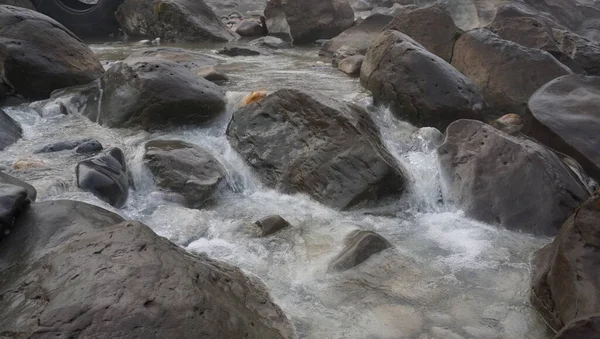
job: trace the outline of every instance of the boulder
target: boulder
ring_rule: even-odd
[[[291,48],[291,44],[279,38],[272,36],[266,36],[251,41],[247,44],[250,46],[259,48],[274,49],[284,49]]]
[[[331,55],[344,46],[351,48],[357,51],[357,54],[365,54],[372,42],[380,35],[384,28],[392,21],[393,17],[388,15],[374,14],[363,20],[359,23],[349,28],[337,36],[325,43],[321,49],[320,53],[324,55]]]
[[[82,154],[91,153],[99,151],[101,151],[103,148],[102,144],[99,141],[95,140],[87,140],[78,145],[75,151],[78,154]]]
[[[464,33],[455,43],[452,65],[476,83],[482,90],[487,103],[498,117],[508,113],[524,114],[529,97],[540,87],[549,81],[560,76],[573,73],[572,71],[547,52],[522,46],[513,42],[502,39],[492,32],[486,29],[477,29]]]
[[[592,41],[586,38],[569,31],[559,30],[554,30],[554,37],[558,42],[560,47],[564,54],[569,56],[577,66],[582,68],[588,75],[595,75],[600,76],[600,42],[596,41]]]
[[[345,240],[345,245],[343,249],[332,261],[329,266],[329,271],[344,271],[355,267],[366,261],[372,256],[386,249],[393,247],[392,244],[379,234],[371,231],[363,231],[357,230],[348,235]]]
[[[553,339],[573,339],[592,338],[596,338],[600,337],[600,314],[595,314],[574,320],[565,326]]]
[[[435,5],[407,10],[397,15],[384,30],[396,30],[407,35],[424,47],[430,52],[436,55],[446,61],[451,63],[454,44],[463,32],[455,24],[450,14],[443,4],[436,3]]]
[[[31,202],[28,196],[28,192],[24,187],[12,184],[0,183],[0,240],[8,235],[13,225],[14,220]]]
[[[222,84],[229,81],[229,77],[225,74],[219,71],[214,67],[210,66],[199,70],[196,75],[216,84]]]
[[[111,148],[92,158],[81,161],[77,164],[76,169],[77,186],[86,191],[90,192],[100,199],[117,208],[123,207],[126,202],[128,197],[130,180],[129,173],[124,154],[119,148]]]
[[[22,130],[19,124],[15,121],[7,114],[2,110],[0,108],[0,151],[13,144],[17,141],[22,137]]]
[[[182,141],[174,140],[155,140],[146,142],[144,160],[145,164],[155,177],[157,186],[168,191],[181,194],[187,201],[187,205],[192,208],[199,208],[207,201],[212,198],[214,194],[225,181],[225,171],[221,164],[205,149]]]
[[[259,21],[252,19],[243,19],[235,28],[235,32],[243,37],[255,37],[265,35],[265,30]]]
[[[532,263],[532,280],[531,301],[545,320],[553,329],[558,330],[572,321],[582,317],[590,316],[600,312],[600,280],[598,276],[598,264],[600,260],[600,193],[596,193],[567,219],[552,243],[535,252]]]
[[[271,235],[285,228],[290,226],[290,223],[285,220],[285,219],[278,215],[271,215],[255,222],[255,224],[261,228],[263,237]]]
[[[419,44],[407,36],[395,30],[383,32],[371,46],[363,62],[361,72],[361,82],[363,86],[372,92],[376,102],[388,105],[395,114],[418,126],[428,126],[444,129],[452,122],[461,118],[478,119],[484,119],[484,102],[479,89],[474,83],[441,58],[431,53]]]
[[[35,8],[33,4],[30,0],[0,0],[0,5],[7,5],[26,8],[31,10],[35,10]]]
[[[219,65],[219,59],[207,54],[187,49],[168,47],[156,47],[154,48],[148,48],[137,51],[129,55],[125,60],[135,60],[141,58],[155,58],[164,59],[175,62],[195,73],[204,68]]]
[[[96,140],[87,138],[85,139],[58,142],[46,145],[35,151],[34,150],[34,154],[45,153],[49,153],[58,152],[66,150],[72,150],[76,149],[76,153],[88,153],[93,151],[102,150],[102,145]]]
[[[147,128],[201,124],[207,123],[224,112],[226,106],[225,93],[220,87],[207,80],[199,77],[181,64],[162,58],[139,57],[141,58],[129,58],[111,67],[100,80],[85,86],[54,92],[53,97],[69,97],[72,102],[69,106],[79,107],[82,113],[91,120],[105,126],[122,128],[140,126]]]
[[[218,54],[224,55],[232,57],[241,56],[256,56],[261,54],[260,51],[250,47],[239,47],[235,46],[233,47],[225,47],[222,49],[218,51]]]
[[[51,92],[57,89],[88,83],[100,77],[104,71],[98,59],[85,43],[59,23],[44,15],[27,9],[10,6],[0,6],[0,68],[2,72],[0,83],[4,82],[10,87],[12,92],[33,100],[48,98]]]
[[[460,120],[453,123],[447,128],[444,143],[437,149],[441,170],[441,174],[446,186],[446,200],[463,210],[470,217],[483,222],[538,235],[554,236],[562,224],[589,196],[587,189],[561,160],[557,155],[534,141],[509,135],[481,122],[472,120]]]
[[[570,156],[580,163],[587,172],[598,181],[600,181],[600,132],[600,113],[598,109],[600,102],[600,76],[568,75],[553,80],[541,87],[530,99],[528,105],[528,117],[531,121],[528,134],[547,146]]]
[[[282,37],[286,40],[292,40],[294,44],[308,44],[320,39],[329,39],[336,36],[353,25],[355,17],[353,10],[346,0],[269,0],[264,12],[269,34]]]
[[[235,40],[238,36],[234,33],[219,19],[208,5],[202,0],[125,0],[116,13],[117,20],[127,35],[134,37],[144,37],[152,39],[159,37],[164,40],[171,41],[196,42],[210,41],[225,42]]]
[[[346,74],[353,76],[359,76],[362,64],[365,58],[363,55],[356,55],[344,59],[339,63],[338,68]]]
[[[203,255],[193,255],[165,239],[156,235],[150,228],[136,221],[125,221],[116,214],[85,203],[62,200],[34,204],[18,218],[11,234],[0,242],[0,328],[9,336],[54,337],[116,338],[121,337],[144,338],[245,338],[292,339],[294,334],[293,327],[283,312],[272,300],[265,286],[259,279],[245,275],[241,270]]]
[[[21,180],[2,172],[0,172],[0,184],[5,184],[18,186],[22,187],[27,191],[27,195],[28,197],[31,202],[35,202],[37,196],[37,192],[35,188],[29,184]]]
[[[340,62],[345,59],[352,56],[361,55],[359,51],[352,47],[344,45],[334,52],[332,60],[332,66],[337,67],[338,67]]]
[[[235,112],[227,129],[227,136],[232,146],[259,176],[266,185],[288,194],[305,193],[324,204],[336,208],[347,208],[362,202],[400,193],[404,190],[406,183],[404,171],[384,147],[376,126],[366,111],[360,107],[290,89],[284,89],[276,92],[258,101],[242,107]]]

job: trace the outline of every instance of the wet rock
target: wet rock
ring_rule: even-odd
[[[167,47],[160,47],[156,48],[150,48],[137,51],[128,56],[126,60],[134,60],[140,58],[156,58],[169,60],[177,63],[188,69],[192,72],[195,73],[204,68],[218,65],[219,61],[215,57],[199,52],[179,48]]]
[[[102,144],[99,141],[95,140],[87,140],[78,145],[75,151],[78,154],[92,153],[94,152],[101,151],[103,148]]]
[[[404,11],[395,17],[385,30],[396,30],[410,37],[431,52],[449,63],[452,59],[454,43],[463,32],[456,26],[450,14],[444,5],[436,3],[435,5],[422,8],[416,8]]]
[[[33,4],[30,0],[0,0],[0,5],[7,5],[26,8],[31,10],[35,10],[35,8]]]
[[[555,79],[541,87],[530,99],[528,105],[528,116],[531,120],[531,126],[528,134],[535,138],[545,145],[570,156],[580,163],[587,172],[598,181],[600,181],[600,123],[600,113],[598,109],[600,102],[600,77],[579,75],[570,75]]]
[[[76,167],[77,186],[86,191],[90,192],[100,199],[115,207],[119,208],[123,207],[127,200],[129,191],[129,173],[123,152],[118,148],[110,148],[101,154],[89,159],[84,160],[78,163]]]
[[[290,43],[283,40],[279,38],[271,36],[266,36],[250,41],[247,45],[254,47],[270,49],[286,49],[292,47]]]
[[[202,148],[182,141],[172,140],[155,140],[146,142],[144,160],[146,165],[155,177],[157,186],[169,191],[181,194],[186,198],[188,207],[199,208],[207,201],[212,198],[214,194],[225,181],[225,172],[222,166],[209,152]]]
[[[2,110],[0,108],[0,151],[13,144],[17,141],[22,137],[22,130],[19,124],[15,121],[7,114]]]
[[[180,41],[191,42],[214,41],[224,42],[233,40],[238,37],[217,17],[209,6],[202,0],[155,0],[151,1],[137,0],[125,0],[116,13],[117,20],[127,35],[134,37],[144,37],[153,39],[159,37],[168,41]]]
[[[427,153],[429,153],[433,151],[443,143],[444,136],[438,129],[430,127],[423,127],[414,132],[411,136],[411,151],[417,151]]]
[[[442,177],[447,186],[447,200],[463,210],[468,216],[486,223],[499,225],[509,229],[551,236],[555,235],[562,224],[575,209],[589,197],[588,191],[553,152],[531,140],[509,135],[481,122],[472,120],[460,120],[451,124],[446,131],[445,141],[438,149]]]
[[[491,122],[492,126],[508,134],[514,134],[519,132],[523,129],[524,125],[524,120],[518,115],[513,113],[509,113]]]
[[[92,51],[81,40],[59,23],[44,15],[27,9],[9,6],[0,6],[0,60],[3,82],[9,85],[12,91],[29,99],[45,99],[56,89],[87,83],[100,77],[104,71],[99,61]]]
[[[409,37],[397,31],[391,30],[385,32],[371,45],[363,63],[361,71],[361,82],[363,86],[372,92],[376,102],[388,105],[394,114],[418,126],[428,126],[444,129],[453,121],[463,118],[476,119],[480,120],[484,119],[484,102],[479,88],[470,80],[449,64],[437,56],[431,53]]]
[[[225,47],[217,52],[219,54],[233,57],[240,56],[256,56],[262,54],[257,50],[252,48],[242,47]]]
[[[362,55],[359,51],[352,47],[348,46],[343,46],[336,50],[333,54],[332,64],[334,67],[338,67],[340,62],[345,59],[356,55]]]
[[[594,314],[589,316],[580,318],[573,321],[567,324],[553,339],[571,339],[592,338],[596,338],[600,337],[600,314]]]
[[[338,68],[346,74],[353,76],[359,76],[362,64],[365,58],[363,55],[356,55],[344,59],[339,63]]]
[[[10,231],[13,225],[14,218],[18,216],[31,202],[28,196],[27,190],[23,187],[15,185],[3,183],[0,183],[0,240],[6,236]]]
[[[229,81],[229,77],[223,73],[217,70],[214,67],[210,66],[212,67],[207,67],[202,69],[197,72],[197,76],[201,77],[216,84],[222,84]]]
[[[203,255],[193,255],[154,233],[150,228],[136,221],[124,221],[120,216],[95,206],[79,202],[62,200],[34,204],[18,218],[11,234],[1,242],[0,291],[0,328],[7,333],[26,333],[31,336],[112,337],[126,333],[127,337],[144,338],[186,338],[195,337],[218,338],[291,339],[294,335],[293,326],[281,309],[272,300],[265,286],[259,279],[245,275],[241,270]],[[15,286],[26,286],[23,290]]]
[[[372,256],[388,248],[392,247],[392,244],[380,235],[374,232],[368,231],[362,231],[358,230],[348,235],[345,240],[345,247],[336,258],[333,259],[329,266],[329,271],[344,271],[355,267],[366,261]]]
[[[145,128],[163,128],[168,125],[181,126],[207,123],[224,112],[226,104],[224,91],[218,86],[209,81],[199,77],[184,66],[173,61],[161,58],[140,57],[138,58],[128,58],[110,68],[100,80],[85,86],[54,92],[53,97],[68,97],[75,93],[71,100],[71,106],[79,107],[83,114],[93,121],[105,126],[119,128],[141,126]]]
[[[477,29],[465,33],[459,38],[455,45],[452,65],[476,83],[482,89],[486,102],[492,110],[498,112],[513,112],[520,115],[524,114],[529,97],[540,87],[549,81],[560,76],[572,73],[570,69],[562,64],[547,52],[522,46],[518,44],[502,39],[487,29]]]
[[[261,228],[263,237],[271,235],[291,225],[285,219],[278,215],[271,215],[255,222],[255,224]]]
[[[102,150],[102,145],[98,141],[90,139],[79,139],[81,140],[63,141],[46,145],[39,149],[33,152],[34,154],[45,153],[50,153],[76,149],[76,153],[88,153],[94,151]]]
[[[365,54],[371,44],[381,33],[384,27],[386,26],[392,21],[393,17],[391,16],[379,14],[373,14],[365,19],[360,23],[349,28],[337,36],[326,42],[321,49],[320,53],[326,55],[331,55],[344,46],[357,51],[357,54]]]
[[[235,32],[241,36],[246,37],[255,37],[265,35],[265,30],[259,21],[252,19],[243,19],[235,28]]]
[[[31,202],[35,202],[37,196],[37,192],[35,188],[29,184],[21,180],[2,172],[0,172],[0,184],[6,184],[18,186],[23,187],[27,192],[28,197]]]
[[[287,193],[306,193],[321,203],[338,208],[347,208],[359,203],[401,193],[406,183],[404,171],[383,146],[375,125],[366,111],[357,106],[342,103],[329,98],[309,95],[296,90],[284,89],[276,92],[259,101],[242,107],[235,112],[227,130],[228,138],[232,146],[260,177],[266,185]]]
[[[291,40],[296,44],[308,44],[320,39],[331,39],[350,27],[354,24],[354,13],[351,7],[346,0],[270,0],[267,4],[264,12],[269,34],[284,38],[286,40]]]
[[[596,193],[567,219],[562,226],[554,242],[535,252],[532,264],[533,269],[531,299],[532,303],[552,328],[558,330],[575,319],[595,314],[600,311],[600,283],[597,278],[597,271],[600,252],[600,193]]]

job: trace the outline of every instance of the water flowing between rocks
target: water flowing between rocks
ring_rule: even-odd
[[[551,338],[544,323],[528,302],[530,255],[551,239],[511,232],[465,218],[461,212],[443,202],[443,184],[440,180],[436,152],[411,149],[408,140],[415,128],[394,118],[387,110],[375,107],[356,79],[349,78],[317,56],[317,49],[308,48],[254,57],[222,58],[220,69],[232,79],[227,86],[228,113],[208,127],[173,129],[150,133],[138,130],[104,128],[80,115],[58,115],[42,117],[26,105],[5,108],[6,112],[23,126],[24,138],[0,153],[1,165],[8,167],[18,159],[36,158],[36,167],[12,172],[38,189],[38,201],[68,198],[87,202],[115,211],[127,218],[141,220],[156,232],[192,252],[205,252],[215,258],[229,262],[264,280],[274,299],[294,322],[299,338],[419,338],[424,332],[435,338]],[[321,205],[302,195],[288,196],[264,187],[230,146],[225,135],[227,124],[239,100],[250,91],[262,89],[273,91],[282,88],[294,88],[364,105],[375,119],[388,149],[405,166],[411,177],[410,192],[399,200],[385,202],[376,207],[340,212]],[[143,165],[144,143],[155,138],[175,138],[199,145],[210,151],[226,167],[228,189],[219,193],[217,203],[198,210],[188,209],[164,200]],[[92,137],[107,147],[118,145],[126,154],[135,185],[125,208],[117,210],[77,188],[75,182],[75,164],[86,157],[69,152],[32,155],[35,150],[49,143]],[[343,246],[344,236],[356,229],[376,231],[392,243],[395,247],[374,256],[358,267],[342,273],[327,273],[327,265]],[[273,237],[261,238],[253,222],[270,214],[280,214],[293,225]],[[142,47],[91,45],[106,66]],[[214,55],[213,47],[194,47]]]

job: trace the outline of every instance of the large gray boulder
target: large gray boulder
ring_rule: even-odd
[[[454,44],[463,31],[456,26],[452,18],[445,5],[437,3],[431,6],[420,8],[415,8],[404,11],[396,16],[393,20],[385,29],[388,30],[396,30],[410,37],[424,47],[430,52],[438,56],[449,63],[452,58]]]
[[[589,175],[600,181],[600,110],[600,76],[568,75],[553,80],[541,87],[530,99],[528,105],[528,116],[531,122],[528,134],[547,146],[566,154],[577,160]]]
[[[0,151],[13,144],[17,141],[22,137],[22,131],[20,125],[9,116],[4,111],[0,109]]]
[[[57,89],[88,83],[100,77],[104,71],[98,59],[88,47],[77,37],[63,26],[49,17],[28,9],[10,6],[0,5],[0,70],[2,70],[0,77],[0,87],[7,86],[15,93],[30,99],[43,99],[48,98],[51,92]]]
[[[478,119],[484,119],[484,104],[482,94],[474,83],[441,58],[431,53],[419,44],[407,36],[397,31],[392,30],[384,32],[371,46],[362,65],[360,78],[363,86],[372,92],[376,102],[388,105],[393,112],[400,117],[418,126],[431,126],[440,129],[444,129],[452,122],[461,118]]]
[[[73,201],[50,201],[33,205],[18,218],[11,234],[0,242],[0,328],[11,336],[43,337],[148,338],[293,338],[293,327],[282,311],[271,299],[263,283],[256,278],[246,276],[241,270],[203,255],[193,255],[157,235],[147,226],[135,221],[125,221],[119,216],[95,206]]]
[[[321,203],[337,208],[346,208],[362,202],[401,193],[407,184],[403,171],[383,145],[374,123],[365,110],[357,106],[306,94],[297,90],[285,89],[276,92],[255,103],[242,107],[234,113],[227,130],[227,136],[232,146],[259,176],[266,185],[287,193],[306,193]]]
[[[58,98],[64,97],[72,102],[67,107],[74,107],[91,120],[107,127],[132,127],[141,126],[145,128],[163,127],[169,125],[186,125],[203,124],[210,121],[225,111],[226,102],[224,90],[211,82],[199,77],[183,65],[161,57],[141,57],[137,58],[129,58],[112,66],[99,81],[77,88],[72,88],[53,93],[53,97]]]
[[[182,141],[174,140],[154,140],[146,143],[144,159],[146,165],[155,177],[158,186],[172,192],[181,194],[187,201],[189,207],[198,208],[211,198],[220,185],[225,183],[225,171],[222,166],[209,152],[202,148]]]
[[[286,38],[296,44],[308,44],[320,39],[329,39],[336,36],[353,25],[355,20],[353,9],[346,0],[269,0],[264,12],[267,26],[270,35]]]
[[[0,184],[6,184],[18,186],[22,187],[27,191],[27,195],[28,197],[31,202],[35,202],[37,196],[37,192],[35,188],[29,184],[23,181],[5,173],[1,172],[0,173]]]
[[[502,39],[492,32],[486,29],[476,29],[462,34],[455,44],[452,65],[476,83],[482,89],[487,105],[499,116],[509,113],[524,114],[529,97],[541,86],[551,80],[560,76],[573,73],[570,69],[562,64],[547,52],[522,46],[513,42]]]
[[[592,338],[596,338],[600,337],[600,315],[599,313],[588,316],[581,317],[569,323],[561,330],[557,334],[553,339],[571,339]]]
[[[116,17],[123,30],[130,36],[138,37],[155,38],[159,37],[164,40],[169,41],[199,42],[206,41],[228,42],[239,37],[230,30],[203,0],[125,0],[116,13]]]
[[[355,50],[360,54],[364,55],[373,41],[380,35],[384,28],[392,21],[393,17],[388,15],[378,14],[373,14],[363,20],[355,25],[342,32],[342,33],[326,42],[321,49],[320,53],[324,55],[332,55],[341,48],[345,46]]]
[[[502,226],[508,229],[522,231],[539,235],[555,235],[562,224],[589,196],[587,189],[561,160],[557,155],[531,140],[509,135],[481,122],[472,120],[459,120],[450,125],[446,131],[445,141],[438,149],[442,177],[447,186],[447,199],[460,208],[470,217],[491,224]]]
[[[100,199],[115,207],[123,207],[126,202],[128,197],[130,180],[128,167],[123,152],[118,148],[111,148],[94,157],[79,162],[76,167],[76,172],[77,186],[82,189],[90,192]]]
[[[593,315],[600,312],[600,280],[598,273],[600,258],[600,193],[597,193],[578,209],[566,220],[554,242],[535,252],[532,264],[532,280],[531,301],[549,325],[557,331],[569,323],[580,318]],[[598,333],[593,336],[582,336],[578,338],[596,338]]]

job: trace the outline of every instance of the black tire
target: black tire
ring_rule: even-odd
[[[113,33],[118,32],[119,26],[114,13],[124,0],[97,0],[97,4],[86,4],[77,0],[33,0],[35,6],[38,11],[54,19],[66,27],[79,37],[84,38],[93,38],[106,37]]]

